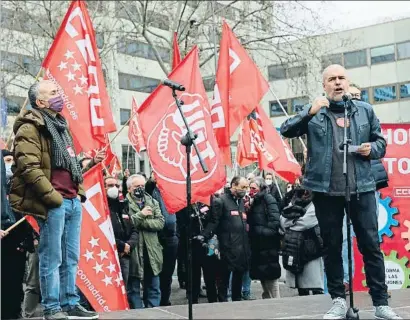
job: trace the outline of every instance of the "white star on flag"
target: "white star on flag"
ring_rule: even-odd
[[[75,95],[79,94],[83,94],[83,88],[77,84],[76,83],[75,87],[73,87],[74,92],[75,90]]]
[[[109,283],[110,284],[112,285],[112,277],[108,277],[106,274],[105,277],[102,281],[104,282],[107,287]]]
[[[101,249],[99,254],[97,254],[100,258],[102,262],[104,259],[108,259],[108,251],[105,251]]]
[[[91,237],[91,240],[89,242],[91,245],[93,249],[95,246],[99,246],[98,242],[99,240],[99,238],[97,238]]]
[[[117,287],[121,286],[121,280],[122,280],[119,276],[119,274],[116,279],[115,280],[115,281],[117,285]]]
[[[87,262],[91,259],[94,259],[92,250],[91,252],[87,250],[86,249],[86,253],[82,255],[86,258]]]
[[[72,74],[70,70],[67,75],[66,73],[66,77],[67,77],[69,82],[71,81],[75,81],[75,74]]]
[[[96,264],[93,268],[95,271],[97,275],[99,272],[103,272],[103,264],[98,264],[98,262],[96,262]]]
[[[58,68],[60,69],[61,72],[62,70],[67,68],[67,62],[65,62],[61,61],[60,64],[59,66],[58,64]]]
[[[81,64],[78,64],[76,60],[74,64],[72,64],[72,66],[74,71],[80,71],[81,69]]]
[[[115,272],[115,265],[110,261],[109,267],[108,265],[106,268],[109,269],[111,275],[112,272]]]
[[[74,59],[73,53],[74,54],[75,53],[69,50],[67,50],[67,51],[64,55],[68,61],[69,58],[73,58]]]
[[[79,79],[81,83],[81,85],[86,85],[88,81],[88,78],[86,77],[82,74],[80,78]]]

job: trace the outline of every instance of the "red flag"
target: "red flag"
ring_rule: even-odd
[[[219,55],[218,66],[214,91],[214,98],[212,104],[212,122],[219,148],[223,156],[225,164],[231,166],[230,139],[242,121],[258,106],[260,101],[270,87],[267,82],[263,77],[255,63],[254,63],[233,33],[226,22],[224,22]]]
[[[171,212],[176,212],[186,206],[186,157],[185,148],[180,141],[187,131],[179,111],[172,96],[170,88],[161,84],[144,102],[138,110],[143,136],[146,143],[148,155],[167,209]],[[191,157],[192,202],[202,202],[209,203],[210,195],[224,186],[226,182],[225,169],[220,164],[219,152],[212,129],[210,110],[199,67],[197,46],[195,46],[191,51],[169,76],[171,80],[184,85],[187,90],[178,97],[184,102],[182,109],[192,131],[199,136],[195,141],[208,168],[208,173],[204,173],[200,165],[198,156],[193,147]]]
[[[116,178],[117,177],[119,172],[121,172],[121,165],[117,156],[114,155],[113,159],[112,160],[109,165],[109,173],[111,176]]]
[[[84,187],[86,192],[87,200],[83,205],[84,210],[82,218],[80,259],[78,267],[76,283],[94,309],[98,312],[107,312],[128,309],[128,303],[126,291],[122,277],[115,241],[103,180],[101,165],[99,164],[84,174]]]
[[[173,70],[176,68],[181,61],[180,50],[179,51],[178,41],[177,32],[174,32],[173,39],[173,53],[172,70]]]
[[[241,157],[241,159],[238,154],[238,162],[242,167],[250,161],[254,162],[257,161],[261,169],[269,171],[275,171],[277,175],[283,179],[292,183],[301,175],[301,169],[299,165],[287,143],[284,142],[277,130],[273,127],[271,122],[262,107],[258,106],[243,122],[243,128],[249,127],[249,129],[242,130],[242,136],[241,150],[237,150]]]
[[[146,148],[144,140],[142,135],[141,128],[139,121],[138,108],[137,103],[134,97],[133,98],[132,103],[132,107],[131,118],[129,126],[128,135],[129,140],[131,143],[131,145],[137,153],[141,153],[141,152],[146,150]]]
[[[25,217],[26,221],[30,224],[34,231],[38,234],[40,234],[40,229],[38,224],[36,220],[33,216],[27,215]]]
[[[45,70],[45,79],[49,79],[56,83],[60,94],[63,98],[64,104],[63,114],[67,119],[73,135],[77,152],[99,148],[104,145],[104,135],[117,129],[111,111],[110,103],[103,76],[102,69],[95,38],[95,33],[89,16],[84,1],[74,0],[71,4],[52,45],[42,65]]]

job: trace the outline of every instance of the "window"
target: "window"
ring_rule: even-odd
[[[116,1],[115,3],[116,17],[119,18],[129,19],[129,17],[128,13],[135,19],[139,22],[139,17],[138,10],[136,4],[133,3],[128,1],[127,2],[121,1]]]
[[[403,59],[410,58],[410,41],[406,42],[397,44],[397,51],[398,59]]]
[[[2,60],[1,63],[1,70],[10,72],[23,73],[27,73],[33,76],[37,74],[40,69],[41,61],[36,60],[32,57],[13,53],[1,51]]]
[[[152,48],[149,44],[142,42],[128,40],[120,43],[117,48],[117,52],[129,55],[143,58],[152,60],[156,60],[154,52]],[[169,63],[170,61],[170,49],[163,47],[157,46],[156,48],[160,56],[164,62]]]
[[[104,34],[100,33],[97,32],[96,35],[96,41],[97,47],[98,49],[102,49],[104,45]]]
[[[369,90],[367,89],[362,89],[361,92],[361,100],[365,102],[370,103],[369,92]]]
[[[405,83],[400,85],[400,98],[402,99],[406,98],[410,98],[410,83]]]
[[[14,96],[9,96],[5,97],[2,97],[2,105],[4,102],[7,111],[7,115],[10,116],[17,116],[19,113],[21,108],[24,103],[25,99],[24,97]]]
[[[396,91],[396,87],[395,85],[391,85],[389,86],[385,86],[376,88],[375,87],[373,91],[374,95],[374,102],[382,102],[395,100],[397,97]]]
[[[103,1],[93,0],[88,0],[87,2],[86,0],[88,10],[91,11],[90,14],[93,12],[97,11],[98,12],[103,12],[104,10],[104,5]]]
[[[139,163],[139,171],[145,173],[145,160],[142,158],[140,158]]]
[[[122,89],[135,91],[140,92],[150,93],[159,85],[160,81],[157,79],[134,75],[122,73],[118,73],[119,81],[119,88]]]
[[[296,113],[302,110],[305,105],[309,103],[309,98],[307,97],[301,97],[299,98],[295,98],[291,99],[292,108],[292,112],[295,113]]]
[[[129,109],[125,109],[121,108],[120,111],[120,123],[121,125],[125,125],[130,118],[131,114],[131,110]]]
[[[269,81],[272,81],[284,79],[286,78],[286,68],[281,65],[270,65],[272,66],[268,66],[268,75]]]
[[[131,146],[127,145],[122,145],[122,167],[124,170],[128,168],[131,173],[132,174],[136,172],[136,153],[134,149]]]
[[[282,116],[284,113],[281,107],[277,101],[271,101],[269,102],[270,110],[270,117]],[[285,110],[287,110],[287,100],[280,100],[280,102]]]
[[[365,49],[357,51],[344,53],[344,64],[345,68],[354,68],[364,66],[368,65],[367,64],[367,53],[366,49]]]
[[[215,82],[215,76],[211,76],[209,77],[204,77],[203,80],[204,85],[206,92],[210,92],[214,90]]]
[[[342,55],[340,54],[333,54],[331,55],[323,56],[321,60],[322,67],[322,71],[323,70],[330,65],[335,64],[343,65],[342,64]]]
[[[291,67],[287,69],[287,78],[291,78],[290,79],[304,76],[305,74],[306,76],[306,66],[294,66],[296,67]]]
[[[370,49],[371,57],[371,64],[374,64],[386,62],[395,61],[395,46],[393,45],[388,45],[390,46],[386,46],[374,48]]]
[[[170,22],[169,21],[169,17],[165,15],[160,14],[152,11],[148,11],[149,20],[148,23],[149,26],[168,31],[169,29]]]

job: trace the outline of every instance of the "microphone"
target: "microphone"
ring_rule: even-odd
[[[346,93],[342,96],[343,101],[345,102],[350,101],[352,100],[352,96],[351,93],[348,92]]]
[[[165,79],[161,81],[162,84],[169,87],[174,90],[181,91],[185,91],[185,87],[182,85],[172,81],[168,79]]]

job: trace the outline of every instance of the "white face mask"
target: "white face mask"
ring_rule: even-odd
[[[119,190],[118,188],[114,186],[115,187],[108,188],[107,191],[107,196],[112,199],[117,199],[119,195]]]
[[[6,171],[6,178],[8,179],[12,177],[13,175],[13,173],[11,169],[12,165],[13,164],[7,164],[5,165]]]
[[[265,181],[268,186],[272,185],[272,179],[266,179]]]

